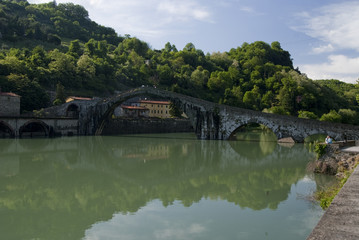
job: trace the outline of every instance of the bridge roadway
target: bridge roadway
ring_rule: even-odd
[[[322,217],[319,222],[310,235],[307,240],[359,240],[359,168],[357,167],[351,175],[343,187],[333,201]]]

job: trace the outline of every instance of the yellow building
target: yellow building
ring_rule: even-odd
[[[149,117],[168,118],[170,118],[171,117],[170,112],[170,102],[168,101],[160,101],[144,100],[140,100],[139,103],[140,107],[144,107],[148,109],[149,109]]]

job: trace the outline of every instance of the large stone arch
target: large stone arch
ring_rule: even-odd
[[[104,100],[101,104],[96,105],[96,111],[104,113],[97,115],[101,118],[94,119],[94,122],[97,122],[97,126],[95,126],[94,131],[95,135],[101,135],[105,125],[111,117],[114,112],[114,110],[124,102],[132,98],[141,96],[146,97],[150,97],[166,99],[172,102],[178,106],[190,119],[193,127],[194,125],[192,120],[194,115],[190,113],[189,110],[188,104],[184,103],[181,99],[176,96],[172,96],[171,94],[163,96],[162,94],[158,94],[152,92],[142,91],[133,91],[129,94],[119,95],[108,100]],[[103,104],[104,101],[108,104]]]
[[[263,122],[259,120],[255,120],[251,119],[247,121],[240,121],[238,122],[238,126],[231,129],[230,132],[228,139],[233,139],[233,135],[241,128],[249,124],[254,123],[262,125],[266,127],[272,131],[275,135],[277,138],[277,140],[280,139],[281,135],[280,134],[275,127],[269,124],[267,123],[269,122]]]
[[[11,126],[5,122],[4,121],[0,121],[0,137],[3,138],[14,138],[15,136],[15,132]]]
[[[106,110],[103,114],[99,120],[99,124],[98,125],[95,129],[95,135],[101,135],[106,123],[107,123],[112,116],[116,108],[118,107],[124,102],[129,99],[139,96],[143,95],[141,94],[133,94],[135,95],[124,97],[125,98],[119,97],[119,98],[114,100],[112,103],[108,105]]]
[[[22,125],[19,129],[19,136],[20,138],[27,137],[50,137],[51,132],[51,128],[45,123],[43,121],[34,119],[35,120],[31,120]]]
[[[227,140],[233,132],[241,125],[250,122],[254,122],[265,125],[272,130],[278,139],[287,138],[291,138],[296,142],[303,142],[306,136],[314,134],[318,132],[324,132],[337,140],[343,140],[346,135],[348,139],[359,140],[359,126],[322,122],[314,120],[297,118],[297,117],[272,114],[218,104],[172,92],[162,90],[149,87],[134,89],[124,92],[110,98],[100,100],[93,105],[81,109],[79,121],[80,130],[78,131],[83,135],[100,135],[106,120],[111,114],[116,106],[127,99],[140,95],[157,96],[171,101],[177,104],[190,120],[196,135],[200,139],[208,139]]]

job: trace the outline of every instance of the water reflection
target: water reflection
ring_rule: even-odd
[[[265,143],[236,141],[200,141],[189,135],[180,134],[172,135],[168,134],[159,136],[89,137],[83,137],[48,139],[0,139],[0,150],[0,231],[4,239],[80,239],[84,236],[85,230],[94,223],[111,219],[114,213],[134,213],[154,200],[158,200],[166,207],[178,202],[187,207],[204,199],[222,199],[242,208],[255,210],[276,209],[280,203],[287,199],[292,186],[306,175],[305,166],[313,156],[300,145],[289,148],[283,147],[272,142]]]

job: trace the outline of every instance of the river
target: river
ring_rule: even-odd
[[[265,134],[260,134],[259,141],[254,141],[248,133],[238,141],[207,141],[197,140],[193,134],[182,133],[180,134],[164,134],[117,136],[76,137],[45,139],[0,139],[0,238],[8,240],[27,239],[105,240],[109,239],[136,240],[169,239],[173,240],[192,239],[218,240],[231,239],[279,239],[304,240],[308,236],[323,214],[323,210],[310,197],[317,188],[328,182],[327,178],[307,172],[306,165],[315,158],[303,144],[284,146],[268,140]]]

